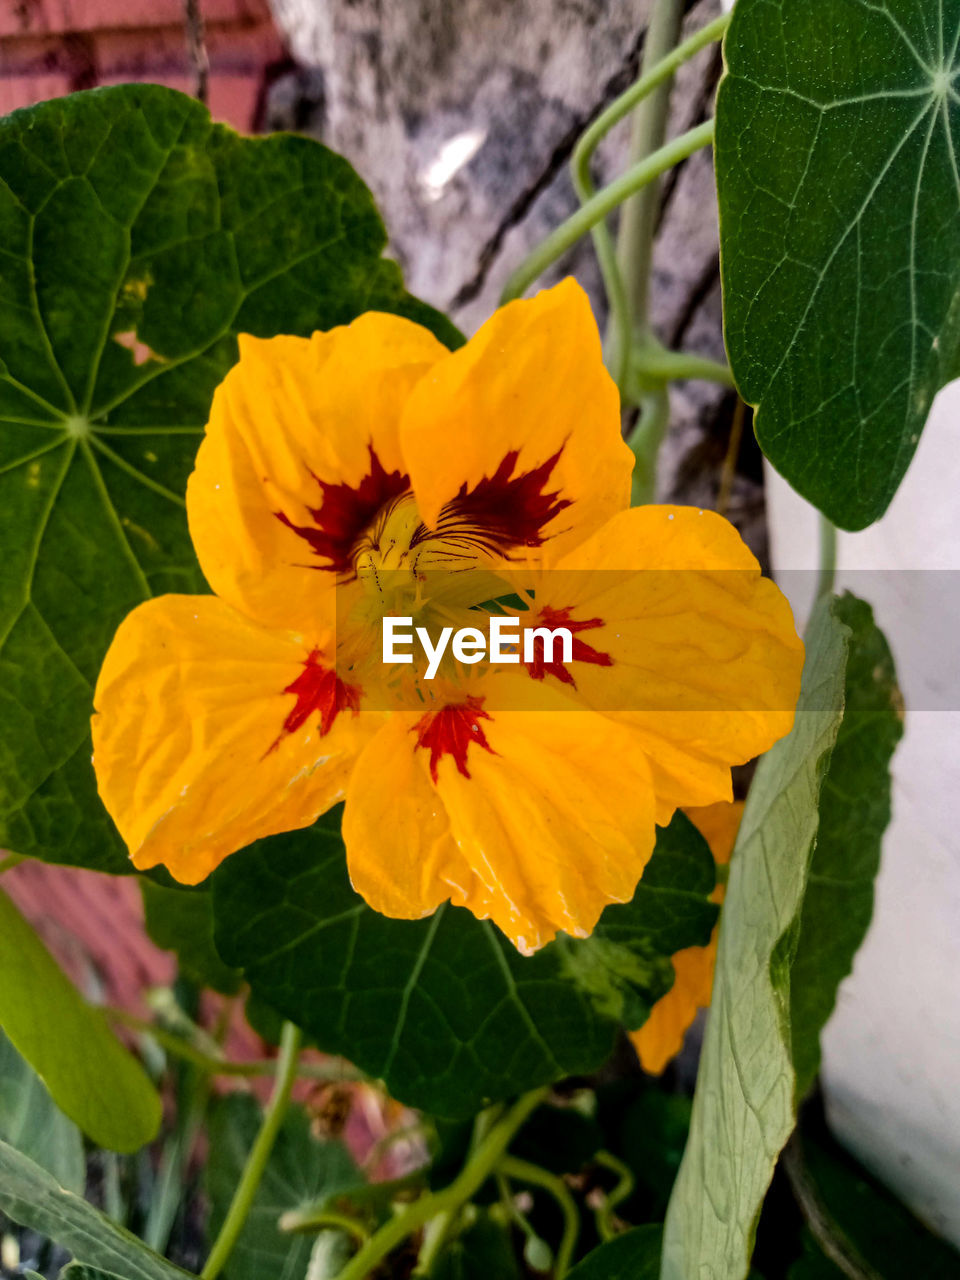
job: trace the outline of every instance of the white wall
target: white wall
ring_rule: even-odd
[[[907,705],[906,733],[894,760],[894,819],[887,833],[872,925],[825,1033],[823,1075],[831,1123],[841,1140],[933,1227],[960,1245],[960,677],[960,383],[954,383],[938,397],[911,469],[885,518],[859,534],[840,534],[838,583],[869,599],[893,649]],[[817,562],[817,516],[769,467],[768,506],[774,570],[811,569]],[[783,574],[784,587],[799,606],[808,604],[812,576]],[[955,574],[910,571],[953,570]]]

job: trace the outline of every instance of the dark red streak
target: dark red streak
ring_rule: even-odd
[[[482,709],[483,698],[469,696],[464,703],[446,705],[438,711],[427,713],[412,727],[417,736],[416,748],[430,749],[430,772],[433,782],[437,784],[439,760],[445,755],[451,755],[461,776],[471,778],[467,766],[467,754],[471,744],[476,744],[495,755],[487,740],[479,720],[491,720],[491,716]]]
[[[361,688],[340,680],[333,668],[321,664],[319,650],[314,650],[303,664],[303,670],[283,692],[295,695],[296,703],[285,719],[280,736],[270,749],[274,750],[284,736],[300,729],[314,712],[319,713],[321,736],[328,735],[340,713],[349,710],[355,715],[359,712]]]
[[[297,526],[282,511],[274,513],[281,522],[305,540],[317,555],[325,558],[329,563],[317,567],[343,574],[353,574],[353,550],[357,541],[383,507],[410,488],[409,478],[399,471],[386,472],[372,446],[368,444],[370,471],[356,486],[340,483],[330,483],[314,476],[321,490],[322,502],[318,508],[309,508],[309,513],[315,524],[311,526]]]
[[[537,625],[553,630],[558,627],[566,627],[573,635],[571,650],[572,660],[607,667],[614,665],[610,654],[595,649],[579,638],[577,633],[603,626],[603,619],[576,620],[570,617],[570,608],[556,609],[545,607],[540,611]],[[548,663],[544,661],[544,645],[541,637],[534,637],[535,660],[525,665],[532,678],[542,680],[550,673],[562,682],[576,688],[575,678],[562,661],[555,660]],[[554,643],[554,654],[561,645],[557,639]]]

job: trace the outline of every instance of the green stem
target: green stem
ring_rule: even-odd
[[[221,1272],[233,1249],[246,1220],[285,1115],[296,1076],[298,1058],[302,1037],[300,1030],[287,1021],[283,1026],[276,1083],[264,1115],[263,1123],[248,1157],[228,1212],[201,1274],[201,1280],[213,1280]]]
[[[415,1268],[412,1274],[411,1280],[423,1280],[431,1275],[456,1218],[456,1214],[451,1209],[438,1214],[429,1221],[425,1229],[422,1243]]]
[[[618,1182],[606,1195],[602,1207],[597,1211],[596,1218],[598,1233],[603,1241],[609,1240],[616,1234],[612,1222],[613,1212],[617,1205],[630,1196],[636,1184],[636,1179],[630,1167],[607,1151],[598,1151],[594,1158],[597,1163],[609,1169],[618,1175]]]
[[[519,297],[545,270],[585,234],[625,200],[683,159],[712,142],[715,124],[710,120],[678,137],[634,165],[616,180],[605,187],[553,231],[520,265],[509,278],[501,298],[501,304]]]
[[[327,1229],[340,1230],[352,1236],[361,1244],[365,1244],[370,1237],[370,1233],[362,1222],[353,1217],[327,1209],[313,1210],[308,1208],[304,1210],[291,1210],[284,1213],[279,1219],[278,1226],[281,1231],[294,1234],[312,1234]]]
[[[504,1117],[496,1122],[484,1136],[453,1183],[441,1191],[425,1195],[384,1224],[371,1239],[348,1263],[335,1280],[364,1280],[383,1258],[408,1237],[437,1215],[453,1213],[470,1199],[500,1162],[518,1129],[547,1094],[548,1089],[540,1089],[523,1096]]]
[[[279,1059],[260,1059],[249,1061],[236,1061],[207,1054],[185,1040],[178,1034],[120,1008],[105,1006],[102,1011],[110,1019],[152,1038],[169,1053],[188,1062],[207,1074],[245,1078],[256,1078],[276,1075],[279,1068]],[[299,1063],[298,1077],[326,1081],[360,1080],[365,1077],[349,1064],[338,1061],[329,1063]]]
[[[721,38],[731,18],[724,14],[680,44],[653,66],[645,55],[643,72],[637,81],[614,101],[589,127],[578,141],[571,159],[571,178],[581,202],[587,202],[595,193],[591,172],[591,160],[602,139],[647,97],[672,78],[678,68],[707,45]],[[610,307],[611,319],[608,346],[608,362],[622,394],[626,383],[633,329],[631,310],[612,235],[604,221],[594,228],[592,233]]]
[[[640,416],[636,425],[626,441],[634,453],[636,461],[632,478],[632,505],[637,506],[652,502],[655,496],[657,463],[660,447],[667,430],[670,410],[669,395],[665,385],[645,393],[641,398]]]
[[[659,184],[655,177],[636,198],[629,201],[622,210],[618,235],[617,254],[621,274],[624,279],[627,303],[633,334],[645,335],[648,328],[648,299],[652,252],[659,202]],[[665,139],[673,74],[671,70],[645,98],[634,115],[630,148],[631,163],[637,163],[657,152],[663,145]],[[652,71],[675,50],[681,29],[684,6],[683,0],[656,0],[646,33],[641,71],[643,75]]]
[[[834,524],[820,512],[819,521],[820,543],[820,555],[816,599],[829,595],[833,592],[836,574],[837,560],[837,530]]]
[[[537,1186],[548,1192],[558,1204],[563,1215],[564,1227],[561,1242],[556,1254],[554,1280],[563,1280],[571,1265],[580,1227],[579,1215],[576,1205],[565,1183],[560,1178],[537,1165],[511,1156],[505,1156],[499,1165],[504,1176]]]
[[[717,382],[731,389],[736,387],[729,365],[692,353],[672,351],[653,341],[649,341],[634,350],[633,366],[635,372],[645,379],[668,381],[695,379]]]

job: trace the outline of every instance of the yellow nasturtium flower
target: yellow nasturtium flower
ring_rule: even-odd
[[[101,795],[140,869],[163,863],[182,883],[199,883],[228,855],[263,836],[306,826],[344,799],[343,832],[351,881],[372,907],[392,917],[423,918],[448,899],[495,923],[524,951],[536,950],[561,930],[584,937],[608,903],[629,900],[654,847],[655,830],[678,806],[730,799],[730,767],[765,750],[791,728],[803,655],[788,606],[729,524],[712,513],[682,508],[628,508],[632,455],[622,439],[617,391],[603,367],[599,338],[586,297],[573,281],[501,309],[461,350],[450,354],[425,328],[393,315],[367,313],[347,326],[303,338],[240,339],[240,360],[218,388],[186,496],[191,537],[214,597],[163,596],[141,605],[122,623],[105,660],[95,695],[94,760]],[[565,623],[574,637],[570,664],[546,657],[513,667],[467,666],[448,656],[429,684],[415,667],[387,668],[381,659],[382,616],[477,624],[478,606],[526,592],[525,626]]]
[[[719,923],[706,946],[686,948],[673,956],[675,979],[672,987],[653,1007],[647,1022],[630,1036],[644,1070],[657,1076],[681,1050],[685,1037],[699,1010],[710,1005],[717,950]],[[742,800],[686,809],[686,813],[706,839],[717,866],[729,864],[744,808]],[[721,882],[713,892],[712,901],[723,902],[724,887]]]

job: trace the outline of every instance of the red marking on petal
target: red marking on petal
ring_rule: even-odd
[[[483,719],[490,720],[491,716],[482,709],[483,698],[469,696],[465,702],[447,705],[437,711],[427,713],[412,727],[417,736],[416,747],[430,750],[430,772],[433,783],[437,782],[439,760],[445,755],[452,756],[461,775],[469,779],[467,756],[470,745],[474,742],[492,754],[496,754],[490,746],[479,721]]]
[[[316,555],[326,558],[330,562],[317,567],[339,573],[353,574],[353,550],[359,538],[372,522],[380,510],[410,487],[409,478],[401,471],[386,472],[372,446],[368,445],[371,471],[356,485],[326,482],[314,475],[321,491],[322,501],[320,507],[307,509],[315,525],[297,526],[282,511],[274,513],[279,520],[308,543]]]
[[[348,709],[356,716],[360,705],[361,688],[347,683],[340,679],[333,668],[321,664],[319,650],[314,650],[303,664],[303,670],[283,692],[295,695],[296,703],[285,719],[280,736],[270,749],[274,750],[284,736],[302,727],[312,713],[318,712],[320,717],[320,732],[322,737],[330,732],[338,715]]]
[[[572,660],[608,667],[613,665],[613,658],[607,653],[597,650],[578,637],[579,632],[603,626],[605,622],[600,618],[581,620],[571,618],[571,608],[555,609],[548,606],[540,610],[536,625],[552,629],[565,626],[572,634]],[[562,661],[545,662],[543,639],[534,636],[534,660],[526,664],[528,672],[533,679],[542,680],[550,673],[562,682],[576,688],[575,678]],[[555,642],[554,649],[555,653],[559,642]]]
[[[544,541],[543,528],[558,514],[571,505],[571,500],[559,497],[559,491],[545,492],[545,488],[562,452],[562,448],[533,470],[513,475],[519,456],[515,449],[505,455],[493,476],[484,477],[469,493],[464,483],[455,497],[442,510],[435,531],[424,530],[422,540],[430,537],[469,532],[470,541],[492,552],[504,552],[513,547],[539,547]]]

